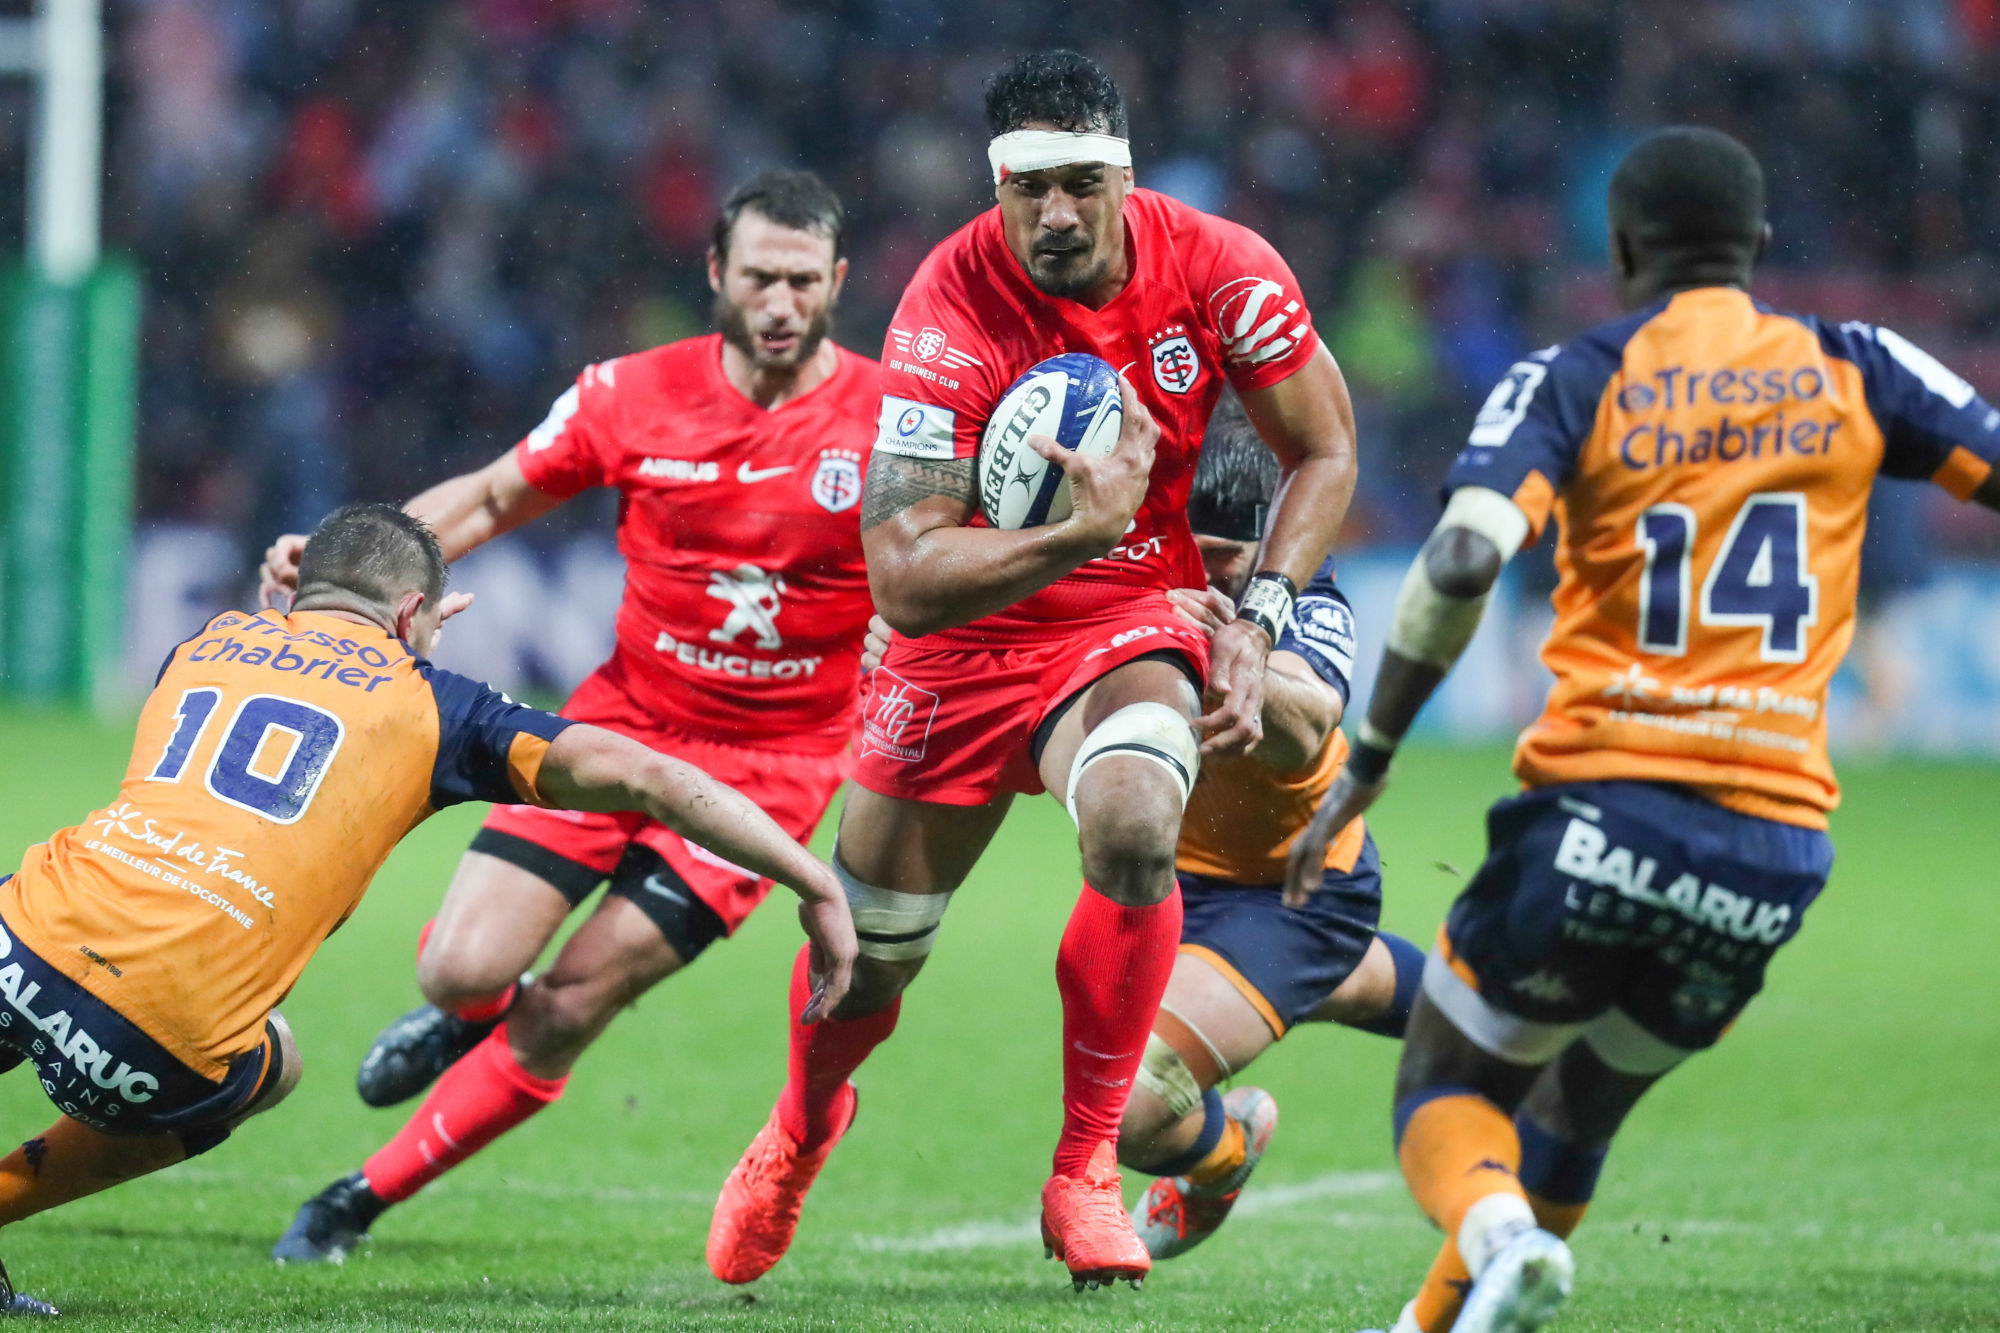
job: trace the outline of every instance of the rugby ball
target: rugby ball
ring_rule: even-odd
[[[1065,448],[1092,456],[1107,455],[1119,439],[1122,417],[1119,377],[1108,361],[1086,353],[1065,353],[1038,363],[1014,381],[996,406],[984,429],[977,458],[977,476],[982,514],[991,527],[1013,530],[1061,522],[1071,514],[1072,502],[1065,469],[1044,459],[1026,444],[1029,435],[1044,435]]]

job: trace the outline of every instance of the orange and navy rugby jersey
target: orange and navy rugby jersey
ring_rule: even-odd
[[[1776,313],[1732,287],[1683,291],[1516,365],[1488,399],[1445,486],[1480,485],[1513,497],[1538,534],[1552,511],[1559,525],[1555,622],[1541,656],[1557,678],[1542,716],[1519,739],[1515,770],[1529,786],[1614,778],[1687,784],[1734,810],[1821,829],[1839,797],[1825,742],[1826,689],[1852,638],[1867,498],[1876,476],[1931,480],[1967,500],[2000,458],[2000,415],[1952,372],[1887,328]]]
[[[1177,849],[1176,869],[1242,885],[1269,885],[1282,882],[1291,845],[1308,822],[1346,759],[1348,748],[1344,735],[1335,727],[1318,752],[1296,771],[1282,772],[1249,755],[1205,759],[1186,808]],[[1355,627],[1351,607],[1334,582],[1334,561],[1329,557],[1296,601],[1293,618],[1272,650],[1294,654],[1347,701],[1355,651]],[[1329,844],[1326,866],[1343,872],[1352,870],[1361,853],[1365,836],[1364,822],[1358,818],[1338,833]]]
[[[350,914],[397,841],[435,810],[467,800],[543,803],[536,785],[543,757],[568,720],[519,705],[481,684],[436,668],[387,631],[330,616],[223,613],[170,655],[141,713],[131,760],[116,801],[29,850],[17,875],[0,887],[0,917],[26,945],[206,1077],[220,1077],[231,1058],[258,1045],[266,1016],[288,992],[317,946]]]

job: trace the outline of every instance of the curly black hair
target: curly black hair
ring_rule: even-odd
[[[1027,54],[990,76],[985,85],[985,113],[989,135],[997,136],[1039,122],[1072,132],[1105,133],[1124,138],[1129,134],[1127,113],[1121,92],[1104,69],[1088,57],[1074,50],[1060,49]]]
[[[1257,433],[1235,392],[1227,391],[1219,401],[1208,425],[1194,475],[1187,511],[1190,527],[1200,535],[1239,541],[1258,541],[1280,473],[1279,463]]]

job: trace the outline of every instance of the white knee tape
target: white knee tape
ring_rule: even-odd
[[[1092,764],[1112,756],[1131,756],[1147,759],[1171,774],[1177,786],[1184,808],[1199,770],[1199,750],[1191,724],[1178,710],[1158,702],[1143,702],[1128,705],[1110,715],[1085,737],[1072,764],[1067,785],[1067,805],[1073,820],[1078,821],[1077,796],[1081,778]]]
[[[1183,1117],[1202,1103],[1203,1095],[1198,1083],[1180,1055],[1170,1044],[1156,1034],[1150,1034],[1137,1078],[1138,1084],[1160,1099],[1176,1119]]]
[[[952,897],[952,893],[914,894],[881,888],[859,880],[840,862],[837,846],[831,863],[847,897],[861,955],[883,961],[907,961],[926,957],[933,947],[938,927]]]

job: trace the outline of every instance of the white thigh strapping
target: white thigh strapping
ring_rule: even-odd
[[[1184,807],[1199,771],[1199,751],[1191,723],[1181,712],[1165,704],[1148,701],[1127,705],[1108,716],[1084,738],[1073,761],[1067,781],[1067,809],[1078,824],[1077,797],[1081,777],[1097,761],[1118,755],[1149,759],[1174,779]]]
[[[1494,1007],[1452,970],[1440,952],[1434,948],[1427,958],[1423,978],[1423,992],[1466,1038],[1491,1055],[1518,1064],[1536,1066],[1550,1061],[1582,1032],[1586,1025],[1537,1022],[1508,1014]]]
[[[1614,1070],[1627,1075],[1646,1076],[1661,1074],[1675,1067],[1694,1052],[1666,1042],[1648,1031],[1623,1010],[1612,1009],[1585,1026],[1582,1037],[1594,1054],[1605,1064]]]
[[[953,893],[913,894],[872,886],[855,877],[840,861],[837,845],[831,863],[848,900],[861,955],[884,961],[906,961],[926,957],[934,945],[936,934]]]

